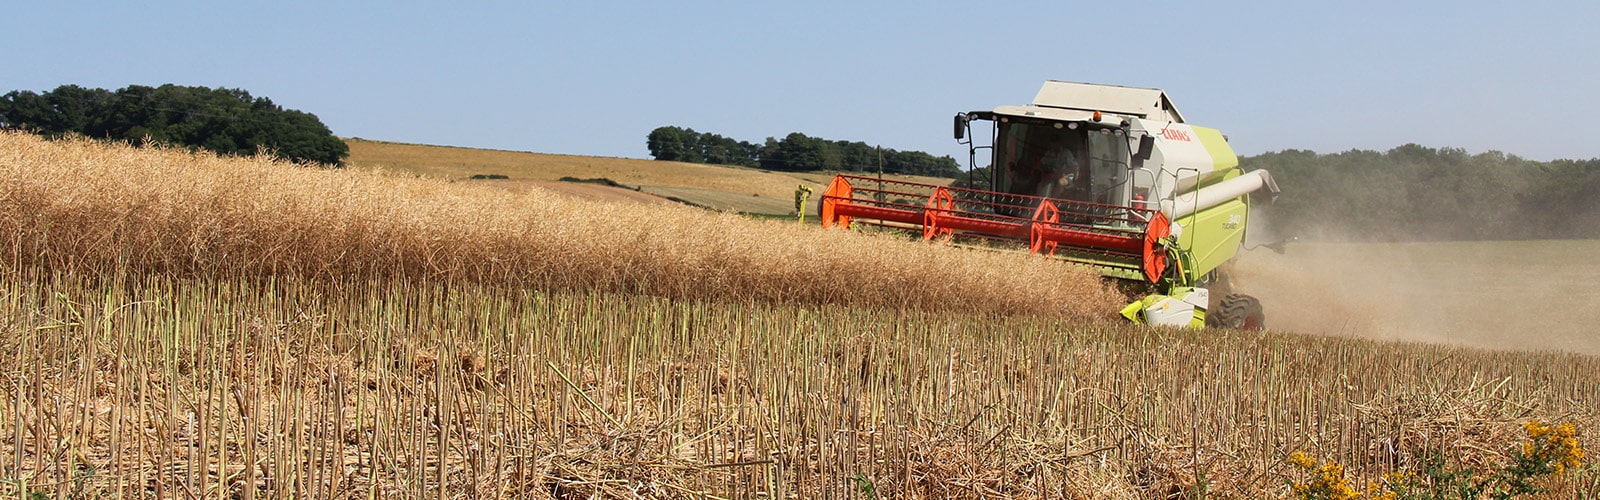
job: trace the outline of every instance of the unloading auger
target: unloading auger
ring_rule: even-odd
[[[1256,298],[1233,292],[1223,268],[1241,249],[1250,211],[1248,197],[1265,190],[1271,199],[1279,192],[1267,170],[1243,171],[1225,137],[1218,130],[1186,124],[1163,90],[1068,82],[1048,81],[1030,104],[957,114],[954,123],[954,137],[967,147],[974,166],[980,149],[990,149],[988,189],[961,188],[850,175],[837,175],[822,195],[820,212],[823,227],[868,224],[920,233],[924,239],[992,247],[1025,247],[1033,253],[1095,267],[1105,276],[1118,279],[1134,301],[1121,311],[1131,321],[1160,325],[1257,329],[1264,326],[1264,312]],[[974,122],[990,121],[990,143],[982,146],[971,140]]]

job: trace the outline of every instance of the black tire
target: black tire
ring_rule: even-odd
[[[1265,317],[1263,309],[1259,300],[1251,296],[1243,294],[1232,293],[1223,297],[1216,307],[1208,311],[1206,324],[1211,327],[1245,330],[1260,330],[1265,328]]]

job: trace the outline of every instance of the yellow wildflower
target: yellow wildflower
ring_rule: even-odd
[[[1309,470],[1317,468],[1317,461],[1304,452],[1302,451],[1294,451],[1288,458],[1289,462],[1300,467]]]
[[[1576,438],[1576,427],[1571,422],[1557,425],[1549,425],[1537,420],[1532,420],[1523,425],[1531,440],[1523,444],[1523,455],[1543,463],[1550,463],[1555,474],[1562,474],[1569,468],[1576,468],[1583,464],[1584,453]]]

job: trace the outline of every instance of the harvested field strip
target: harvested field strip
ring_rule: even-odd
[[[476,175],[503,175],[513,183],[490,183],[479,186],[513,187],[516,181],[556,181],[563,177],[588,178],[604,177],[624,185],[667,196],[693,194],[687,202],[743,212],[774,214],[790,214],[794,208],[787,203],[798,185],[806,185],[820,192],[831,180],[833,174],[817,172],[769,172],[754,168],[649,160],[504,151],[347,139],[350,152],[348,163],[353,169],[380,169],[454,180],[466,179]],[[933,184],[948,184],[954,179],[888,174],[886,178]]]
[[[1073,323],[1031,317],[693,302],[634,296],[520,291],[471,283],[301,280],[197,280],[125,273],[87,278],[35,269],[9,271],[0,292],[0,473],[44,491],[106,496],[113,493],[258,497],[437,497],[518,498],[560,496],[844,497],[865,487],[906,497],[1140,497],[1190,491],[1203,476],[1211,493],[1253,497],[1287,495],[1285,456],[1296,449],[1341,462],[1366,479],[1416,462],[1419,452],[1439,451],[1480,463],[1503,459],[1527,418],[1578,422],[1590,450],[1600,408],[1600,359],[1577,355],[1517,353],[1235,332],[1191,332]],[[16,495],[17,482],[5,482],[0,495]]]
[[[646,295],[684,300],[732,300],[776,304],[826,304],[1029,314],[1065,318],[1112,318],[1121,298],[1102,284],[1093,272],[1028,255],[968,251],[774,221],[758,221],[683,207],[603,204],[550,196],[541,189],[522,194],[469,188],[442,181],[296,167],[263,159],[222,158],[179,151],[139,149],[80,140],[46,141],[24,133],[0,132],[0,206],[0,260],[15,268],[34,266],[86,274],[127,271],[185,277],[259,279],[275,277],[340,280],[435,280],[555,291],[577,290]]]

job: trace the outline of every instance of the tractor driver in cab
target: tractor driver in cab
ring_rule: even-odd
[[[1048,153],[1040,160],[1045,169],[1036,195],[1041,197],[1078,200],[1087,196],[1087,182],[1089,178],[1085,170],[1086,164],[1080,160],[1078,153],[1059,143],[1051,147]]]
[[[1088,198],[1086,162],[1082,161],[1079,153],[1083,148],[1070,147],[1075,134],[1065,133],[1048,133],[1055,131],[1042,127],[1034,127],[1028,138],[1037,144],[1042,143],[1043,147],[1029,147],[1015,160],[1007,163],[1011,181],[1006,191],[1015,194],[1062,199],[1082,200]]]

